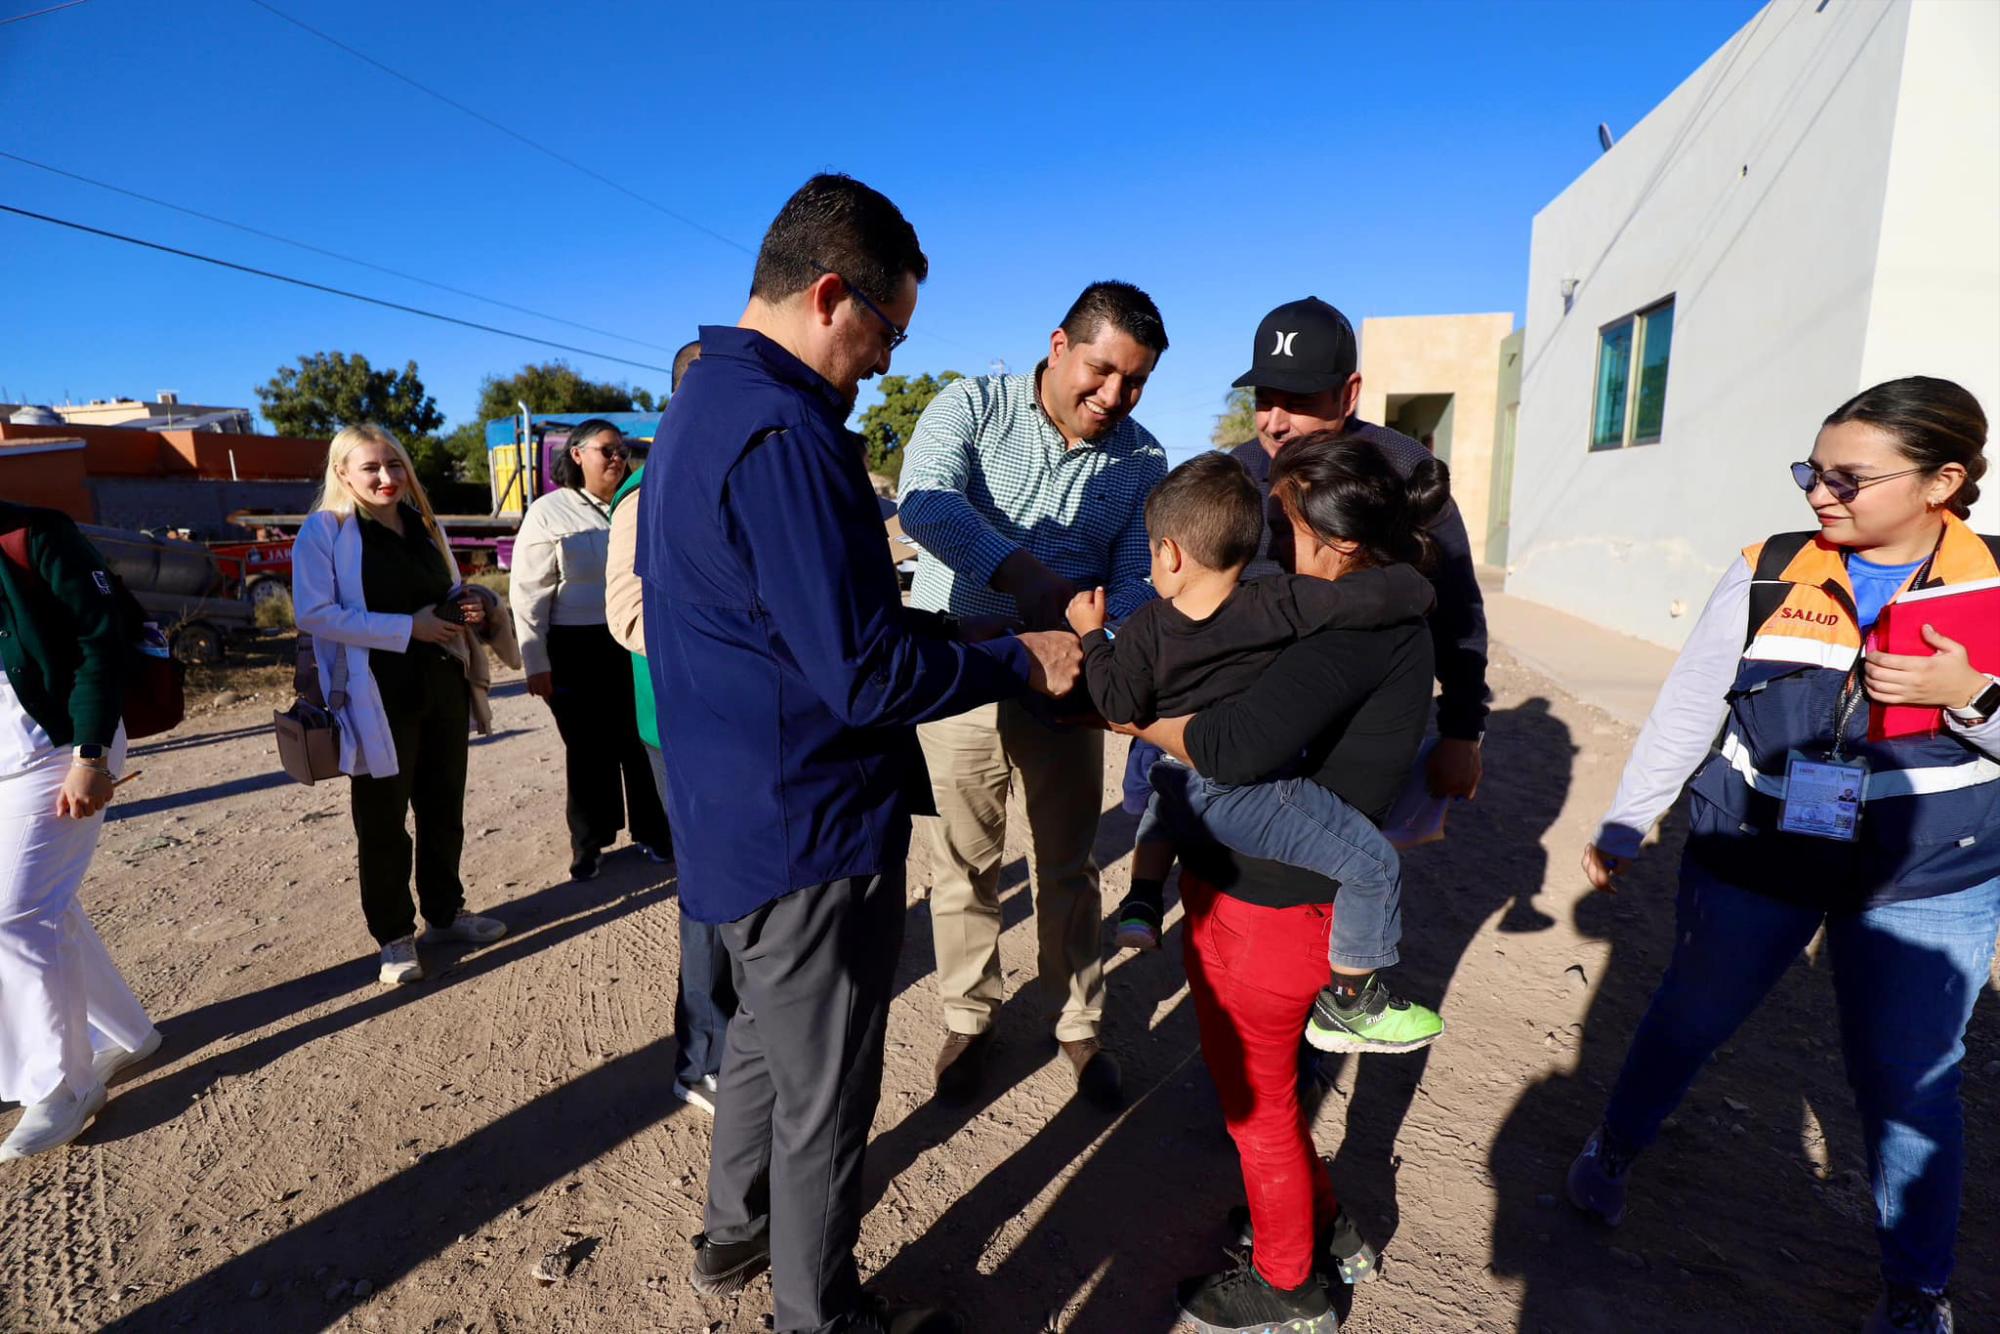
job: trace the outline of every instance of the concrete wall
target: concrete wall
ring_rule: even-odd
[[[1661,644],[1676,646],[1734,553],[1772,532],[1810,526],[1811,516],[1783,465],[1808,454],[1819,419],[1862,385],[1900,90],[1937,76],[1903,66],[1910,0],[1880,4],[1771,4],[1534,219],[1512,509],[1510,591]],[[1671,295],[1677,305],[1661,442],[1593,453],[1587,446],[1599,327]],[[2000,123],[1959,126],[1956,154],[1994,153]],[[1924,213],[1956,207],[1950,194],[1897,202]],[[1575,282],[1573,308],[1564,310],[1564,281]]]
[[[1483,560],[1488,526],[1499,346],[1514,327],[1511,313],[1375,318],[1364,320],[1360,331],[1362,389],[1358,412],[1365,421],[1384,422],[1390,395],[1452,394],[1449,458],[1455,496],[1464,518],[1475,560]]]
[[[2000,130],[2000,4],[1925,1],[1912,11],[1893,135],[1886,200],[1859,383],[1864,386],[1913,373],[1957,380],[1979,398],[1991,422],[2000,420]],[[2000,532],[2000,474],[1990,473],[1972,521],[1982,532]],[[2000,457],[2000,445],[1989,442],[1988,460]]]
[[[301,513],[309,509],[318,488],[314,482],[235,482],[182,478],[97,477],[89,482],[98,524],[113,527],[136,529],[186,527],[200,540],[249,539],[250,533],[227,524],[228,514],[243,509],[280,513]]]

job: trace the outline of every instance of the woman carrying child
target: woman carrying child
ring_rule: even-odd
[[[1206,1062],[1220,1094],[1226,1124],[1240,1151],[1255,1248],[1241,1267],[1184,1281],[1177,1293],[1183,1315],[1207,1332],[1284,1328],[1299,1334],[1334,1334],[1337,1324],[1322,1274],[1352,1279],[1367,1256],[1339,1209],[1325,1163],[1317,1157],[1298,1097],[1298,1044],[1327,979],[1337,885],[1323,874],[1183,836],[1185,957]],[[1373,822],[1392,807],[1415,760],[1430,710],[1433,657],[1429,632],[1420,612],[1382,625],[1321,628],[1283,649],[1251,689],[1225,702],[1131,730],[1208,780],[1250,785],[1305,756],[1298,771]],[[1287,522],[1275,527],[1274,553],[1287,571],[1328,582],[1424,560],[1429,553],[1425,525],[1447,501],[1449,477],[1435,460],[1420,463],[1406,483],[1367,442],[1320,432],[1289,444],[1274,464],[1272,496]]]

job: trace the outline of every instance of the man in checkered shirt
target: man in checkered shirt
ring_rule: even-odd
[[[911,594],[914,607],[966,617],[1006,616],[1034,629],[1062,629],[1068,600],[1079,590],[1103,586],[1115,620],[1153,596],[1143,503],[1168,470],[1163,449],[1130,415],[1168,342],[1158,308],[1142,290],[1123,282],[1100,282],[1087,287],[1051,336],[1049,357],[1030,374],[980,377],[951,382],[925,410],[906,451],[900,510],[903,531],[923,547]],[[931,912],[946,1033],[936,1064],[937,1092],[949,1100],[971,1096],[1004,991],[998,953],[1001,919],[998,890],[1009,789],[1018,782],[1030,822],[1040,974],[1060,1045],[1073,1066],[1080,1092],[1102,1106],[1120,1101],[1119,1067],[1099,1041],[1104,992],[1099,877],[1093,854],[1101,802],[1104,734],[1094,728],[1052,727],[1010,699],[918,728],[940,815],[929,822],[934,850]]]

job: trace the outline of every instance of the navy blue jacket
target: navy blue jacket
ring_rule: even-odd
[[[730,922],[802,887],[886,870],[907,855],[910,816],[931,811],[929,778],[913,727],[1022,691],[1029,672],[1028,652],[1012,637],[968,647],[945,637],[943,619],[903,606],[859,437],[844,428],[847,406],[827,380],[763,335],[732,326],[703,326],[701,352],[661,419],[641,491],[636,563],[642,582],[647,663],[654,681],[683,907],[696,921]]]

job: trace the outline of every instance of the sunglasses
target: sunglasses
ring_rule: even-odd
[[[1840,469],[1823,469],[1810,461],[1789,464],[1792,478],[1801,491],[1809,493],[1822,483],[1834,498],[1841,503],[1851,502],[1862,489],[1892,479],[1928,471],[1929,469],[1918,467],[1873,477],[1859,477]]]
[[[820,265],[823,269],[840,279],[852,297],[880,322],[888,334],[887,351],[892,352],[908,340],[909,334],[903,327],[897,325],[850,280],[836,270]]]
[[[577,446],[578,450],[583,453],[596,452],[608,460],[614,460],[625,459],[631,456],[632,452],[627,446]]]

